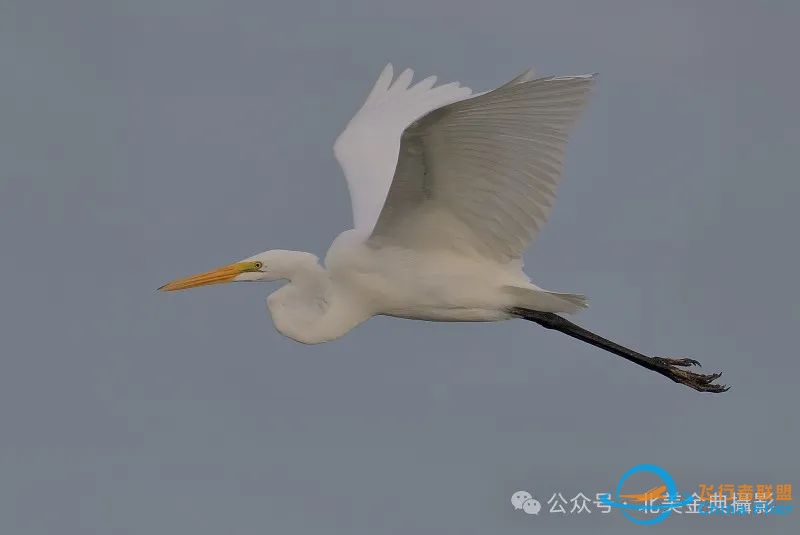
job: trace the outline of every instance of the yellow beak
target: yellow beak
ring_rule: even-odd
[[[250,271],[258,271],[257,262],[240,262],[217,268],[213,270],[174,280],[158,288],[159,291],[173,291],[187,289],[195,287],[231,282],[242,273]]]

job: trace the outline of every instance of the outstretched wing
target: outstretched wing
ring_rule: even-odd
[[[415,122],[403,132],[396,171],[384,206],[369,241],[379,245],[397,245],[414,248],[447,248],[504,261],[519,258],[543,226],[552,207],[562,170],[568,132],[585,104],[594,75],[538,78],[534,80],[526,73],[495,90],[436,109]]]
[[[471,90],[455,82],[434,87],[436,76],[430,76],[410,87],[414,71],[406,69],[394,81],[392,64],[388,64],[383,70],[364,104],[337,139],[334,145],[334,153],[344,172],[347,181],[351,199],[355,228],[370,233],[373,228],[386,198],[397,165],[401,135],[409,124],[434,109],[468,97],[472,94]]]

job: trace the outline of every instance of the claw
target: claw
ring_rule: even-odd
[[[683,384],[698,391],[705,392],[719,393],[727,391],[730,387],[726,385],[713,384],[722,374],[718,372],[709,374],[703,374],[688,371],[680,367],[700,366],[699,362],[693,359],[685,358],[678,359],[657,357],[655,360],[662,367],[658,372],[678,383]]]

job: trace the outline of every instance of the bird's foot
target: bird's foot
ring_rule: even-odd
[[[722,373],[702,374],[689,371],[681,368],[701,365],[697,360],[686,358],[676,358],[656,357],[653,359],[659,368],[658,372],[674,381],[685,385],[698,391],[705,392],[719,393],[727,391],[730,387],[723,385],[713,384],[713,382],[721,376]]]

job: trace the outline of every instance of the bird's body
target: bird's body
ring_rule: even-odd
[[[432,321],[487,321],[503,319],[507,305],[499,289],[507,282],[522,282],[526,280],[516,264],[500,265],[477,258],[471,258],[446,250],[425,251],[391,246],[379,248],[369,246],[355,229],[343,233],[334,241],[324,261],[333,286],[345,288],[348,295],[367,296],[365,305],[371,315],[383,315]]]
[[[547,291],[533,284],[523,270],[522,255],[542,228],[550,212],[561,175],[568,135],[587,98],[594,75],[535,78],[530,70],[493,91],[476,94],[456,83],[435,86],[435,76],[410,86],[413,73],[408,69],[395,78],[390,64],[382,72],[367,99],[333,146],[346,178],[353,207],[354,228],[336,237],[322,265],[314,254],[274,249],[212,271],[174,281],[160,288],[167,291],[231,281],[286,281],[285,285],[269,296],[268,307],[278,332],[308,345],[337,339],[375,314],[428,321],[496,321],[522,317],[591,343],[700,390],[714,391],[713,376],[704,376],[676,368],[694,363],[688,359],[653,359],[607,341],[567,321],[555,313],[574,313],[587,306],[583,295]]]
[[[282,334],[304,343],[321,343],[340,337],[360,323],[375,315],[432,321],[495,321],[512,318],[508,308],[523,306],[550,312],[573,312],[583,305],[582,297],[545,291],[532,284],[524,273],[520,261],[500,263],[447,250],[422,252],[401,247],[372,248],[357,230],[348,230],[339,235],[330,247],[323,266],[311,254],[289,251],[272,251],[251,257],[249,261],[260,261],[276,270],[290,282],[268,297],[268,304],[275,326]],[[291,258],[286,268],[281,264]]]
[[[504,292],[503,288],[509,286],[525,287],[530,285],[518,261],[501,264],[479,258],[470,258],[448,250],[424,252],[400,247],[375,248],[368,246],[356,232],[351,230],[339,235],[326,256],[325,263],[334,286],[346,287],[352,295],[369,296],[369,309],[372,314],[433,321],[492,321],[509,317],[505,310],[515,302],[510,292]]]

